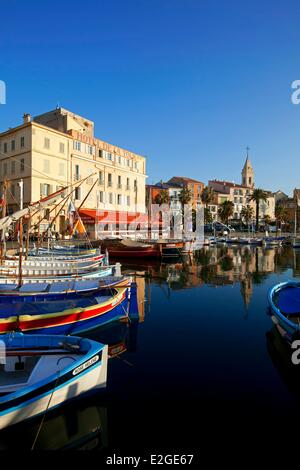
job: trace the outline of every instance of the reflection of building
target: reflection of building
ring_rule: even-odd
[[[245,307],[247,308],[250,303],[253,292],[253,281],[251,276],[246,276],[245,278],[241,280],[240,284],[240,288],[241,294],[242,295]]]

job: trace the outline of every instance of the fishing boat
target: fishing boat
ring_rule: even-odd
[[[73,296],[82,295],[94,294],[100,291],[116,288],[125,287],[129,287],[132,282],[132,278],[128,276],[108,276],[100,279],[84,280],[76,280],[72,279],[64,282],[52,283],[43,282],[39,283],[29,283],[21,285],[15,284],[0,284],[0,304],[3,299],[8,299],[13,302],[23,297],[25,301],[33,302],[37,301],[56,300],[64,298],[72,298]]]
[[[114,270],[118,270],[117,264],[112,266],[100,266],[93,270],[79,271],[71,273],[55,274],[50,275],[45,273],[41,270],[38,271],[38,273],[32,273],[24,274],[22,270],[21,283],[20,280],[20,276],[19,271],[11,272],[7,271],[0,274],[0,284],[18,284],[20,285],[30,283],[51,283],[65,282],[69,280],[82,280],[95,279],[104,277],[112,275]]]
[[[274,248],[280,246],[281,246],[282,243],[281,240],[275,238],[271,238],[267,237],[262,240],[262,246],[266,248]]]
[[[125,240],[116,239],[102,240],[101,243],[102,249],[106,249],[111,257],[116,258],[156,258],[160,256],[160,253],[156,245],[149,243],[144,243],[137,241],[130,240],[124,239]]]
[[[286,338],[289,342],[300,336],[300,283],[295,281],[288,281],[274,286],[270,291],[268,296],[273,322],[286,332]]]
[[[92,271],[103,265],[103,255],[100,256],[86,260],[72,260],[74,261],[66,260],[55,260],[31,259],[23,260],[21,268],[22,272],[22,276],[34,276],[63,275],[82,274],[86,272]],[[4,259],[0,268],[0,276],[3,275],[11,276],[19,274],[19,260]]]
[[[2,335],[1,340],[5,346],[5,364],[0,365],[0,430],[46,412],[68,401],[91,391],[105,388],[107,377],[107,346],[84,338],[55,335],[24,335],[20,333]]]
[[[233,237],[229,238],[226,240],[227,244],[238,244],[239,242],[239,241],[238,237]]]
[[[0,304],[0,333],[7,333],[11,331],[21,331],[25,333],[58,334],[75,334],[90,330],[107,323],[128,316],[130,304],[130,293],[127,287],[104,290],[98,293],[85,295],[77,294],[70,298],[61,298],[49,301],[37,298],[32,297],[32,301],[28,301],[25,296],[16,298],[14,302],[10,297],[2,297]]]

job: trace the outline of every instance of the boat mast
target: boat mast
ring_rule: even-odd
[[[6,205],[7,197],[8,181],[5,179],[3,183],[3,187],[2,206],[2,218],[6,217]],[[2,266],[3,262],[3,256],[5,255],[6,251],[6,244],[5,231],[5,227],[1,232],[1,238],[0,257],[0,263]]]
[[[22,284],[22,267],[23,247],[23,217],[20,218],[19,227],[19,245],[20,249],[19,252],[19,279],[18,283],[20,287]],[[23,185],[24,187],[23,179],[21,179],[18,183],[20,190],[20,210],[23,210]]]

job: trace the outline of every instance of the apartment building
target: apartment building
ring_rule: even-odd
[[[112,222],[131,213],[131,219],[145,213],[145,197],[146,159],[140,155],[94,137],[94,123],[61,107],[31,119],[29,114],[24,115],[22,124],[0,133],[0,184],[6,179],[10,182],[7,197],[8,209],[10,213],[18,209],[20,198],[18,182],[22,177],[24,184],[24,206],[63,187],[86,180],[74,190],[72,197],[76,208],[80,210],[80,215],[85,223],[91,226],[100,221],[101,213],[104,219]],[[67,220],[67,207],[64,207],[55,223],[55,230],[61,232],[65,231]]]

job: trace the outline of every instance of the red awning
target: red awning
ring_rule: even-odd
[[[126,224],[136,223],[139,224],[144,224],[148,223],[148,215],[143,213],[135,212],[137,213],[118,211],[110,211],[100,210],[98,211],[94,209],[80,209],[79,214],[83,222],[83,223],[90,224],[100,223],[107,224],[105,223]]]

